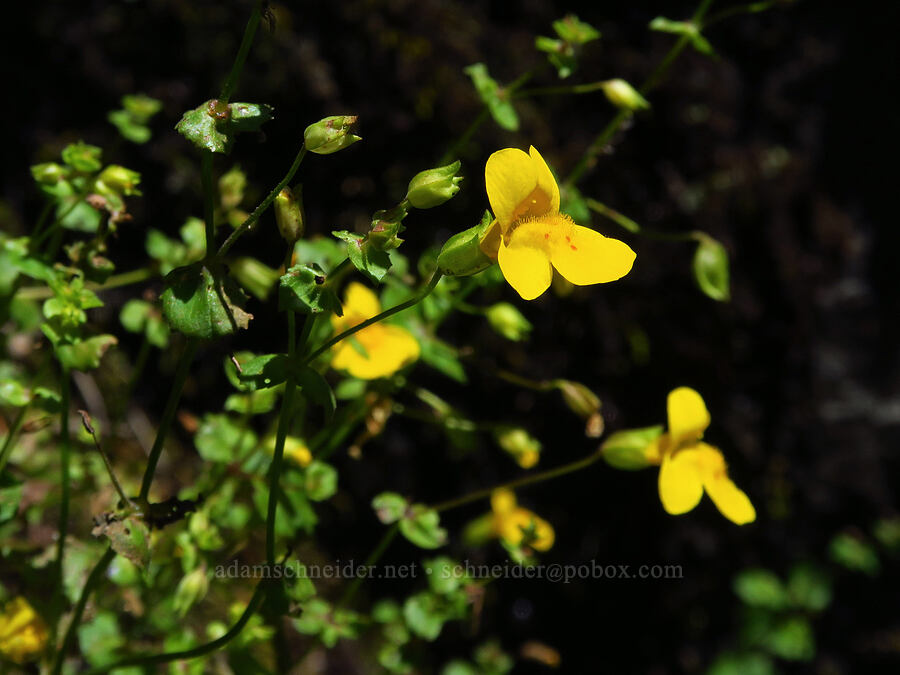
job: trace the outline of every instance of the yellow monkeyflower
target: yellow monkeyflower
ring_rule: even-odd
[[[356,378],[369,380],[389,376],[418,359],[420,352],[419,344],[410,332],[399,326],[377,323],[361,330],[334,346],[332,368],[344,370]],[[332,316],[333,329],[338,333],[357,325],[381,312],[381,307],[377,295],[361,284],[352,281],[346,288],[343,306],[344,312],[342,317]]]
[[[292,436],[286,436],[284,446],[283,457],[288,460],[293,462],[301,468],[305,468],[311,463],[313,459],[312,455],[305,442],[299,438]],[[277,438],[274,435],[269,437],[266,446],[270,454],[274,453]]]
[[[491,521],[492,533],[503,540],[509,545],[516,547],[524,545],[539,551],[545,551],[551,548],[555,539],[555,532],[550,524],[529,510],[517,505],[516,498],[513,492],[508,489],[503,488],[492,491],[491,499],[492,514]]]
[[[723,516],[739,525],[753,522],[756,517],[755,509],[746,494],[737,487],[728,476],[726,463],[720,450],[701,441],[703,434],[710,423],[710,416],[701,395],[689,387],[680,387],[669,393],[667,401],[668,431],[650,444],[645,451],[648,461],[660,465],[658,485],[660,498],[664,509],[673,516],[691,511],[699,502],[705,490]]]
[[[496,219],[481,240],[481,248],[488,257],[498,260],[504,277],[523,299],[530,300],[538,297],[550,287],[554,267],[563,278],[576,285],[587,285],[614,281],[626,275],[631,269],[636,256],[633,250],[622,241],[606,237],[591,229],[575,224],[570,217],[560,212],[560,191],[555,179],[539,152],[532,146],[527,153],[517,148],[508,148],[493,153],[486,162],[485,179],[488,198]]]
[[[48,638],[47,626],[24,597],[19,596],[7,603],[0,614],[0,655],[18,664],[22,664],[40,654],[46,646]]]

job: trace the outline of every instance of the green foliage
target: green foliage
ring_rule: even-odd
[[[327,278],[323,270],[316,263],[310,264],[299,264],[290,268],[285,275],[281,277],[279,289],[279,307],[283,310],[289,310],[304,314],[333,313],[340,316],[342,312],[341,304],[331,286],[326,283]]]
[[[273,118],[273,108],[267,105],[252,103],[234,103],[224,104],[216,99],[212,99],[185,113],[175,128],[180,133],[197,148],[215,153],[229,153],[238,132],[258,132],[262,125]]]
[[[246,302],[246,297],[233,279],[219,266],[208,266],[202,263],[196,263],[188,266],[177,268],[165,277],[165,289],[162,295],[163,314],[172,328],[190,337],[209,339],[233,333],[247,328],[252,316],[240,307]]]
[[[700,29],[696,23],[688,21],[674,21],[661,16],[655,18],[650,24],[650,29],[654,31],[663,32],[678,35],[688,40],[694,49],[698,52],[705,55],[713,56],[715,52],[712,46],[705,37],[701,34]]]
[[[650,465],[646,450],[648,445],[660,437],[663,432],[663,426],[654,426],[639,429],[625,430],[613,433],[605,440],[601,447],[601,451],[605,460],[613,467],[625,470],[635,470],[642,469]]]
[[[470,77],[479,97],[485,105],[496,123],[502,128],[509,131],[516,131],[519,127],[519,118],[509,98],[507,90],[501,87],[488,73],[487,66],[483,63],[477,63],[467,67],[464,72]]]
[[[535,40],[535,47],[540,51],[545,52],[550,63],[556,68],[558,76],[563,79],[568,77],[576,70],[581,47],[585,44],[597,40],[601,37],[601,33],[590,25],[578,19],[575,15],[570,14],[562,19],[554,21],[552,25],[558,39],[539,35]]]
[[[829,554],[831,559],[849,570],[862,572],[870,576],[875,576],[880,572],[881,564],[875,551],[869,543],[860,537],[850,533],[845,532],[837,535],[832,539],[829,545]]]
[[[121,135],[128,141],[138,144],[143,144],[150,140],[152,133],[147,123],[162,109],[162,102],[143,94],[125,95],[121,101],[122,109],[111,111],[108,115],[108,121],[116,127]]]
[[[715,300],[726,302],[730,300],[729,261],[728,253],[722,244],[707,235],[703,235],[699,240],[694,256],[692,268],[695,280],[701,290],[709,297]]]

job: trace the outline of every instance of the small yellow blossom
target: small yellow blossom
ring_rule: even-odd
[[[514,493],[508,489],[502,488],[494,491],[491,496],[492,518],[491,524],[494,535],[502,539],[510,546],[517,547],[524,545],[539,551],[545,551],[551,548],[555,539],[555,532],[550,524],[529,510],[517,505]]]
[[[0,614],[0,653],[5,658],[17,663],[22,664],[38,655],[45,649],[48,638],[47,626],[24,597],[19,596],[7,603]]]
[[[658,485],[660,498],[665,510],[672,515],[680,515],[693,509],[699,502],[705,490],[723,516],[740,526],[756,519],[755,509],[746,494],[730,480],[722,453],[716,448],[701,441],[703,434],[710,423],[710,416],[701,395],[689,387],[680,387],[670,392],[667,401],[668,431],[650,444],[645,451],[648,461],[660,465]]]
[[[306,444],[302,439],[292,436],[286,436],[285,441],[283,455],[285,459],[293,462],[301,468],[305,468],[312,462],[313,458],[311,453]],[[274,453],[277,438],[274,435],[269,437],[266,446],[270,454]]]
[[[577,225],[567,215],[560,213],[560,191],[555,179],[539,152],[532,146],[527,153],[517,148],[508,148],[493,153],[485,165],[485,179],[488,198],[496,218],[481,241],[482,251],[491,258],[498,260],[504,277],[523,299],[529,300],[539,297],[550,286],[554,270],[574,285],[587,285],[614,281],[624,276],[631,270],[635,257],[634,251],[624,242],[604,236],[589,228]]]
[[[345,370],[354,377],[367,380],[390,376],[419,357],[421,348],[411,333],[399,326],[380,323],[376,323],[357,332],[333,347],[334,357],[331,365],[337,370]],[[343,306],[344,312],[342,317],[332,316],[332,324],[336,333],[346,330],[380,313],[381,309],[377,295],[361,284],[352,281],[347,287]]]

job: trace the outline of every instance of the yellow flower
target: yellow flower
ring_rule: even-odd
[[[292,436],[286,436],[285,441],[283,455],[285,459],[293,462],[301,468],[305,468],[311,463],[313,459],[312,455],[305,442],[299,438]],[[269,437],[266,446],[270,454],[274,453],[277,438],[274,435]]]
[[[418,359],[420,352],[419,344],[407,330],[395,325],[376,323],[357,332],[350,337],[333,346],[334,357],[331,366],[339,370],[345,370],[352,376],[362,379],[375,379],[389,376]],[[380,313],[381,309],[377,296],[362,284],[351,282],[347,287],[343,306],[344,312],[342,317],[332,316],[332,324],[335,332],[340,333]]]
[[[529,510],[517,505],[514,493],[510,490],[502,488],[494,491],[491,496],[492,516],[492,530],[494,535],[502,539],[508,544],[514,547],[525,545],[539,551],[545,551],[551,548],[555,539],[555,532],[550,524]]]
[[[48,633],[46,625],[24,597],[19,596],[7,603],[0,615],[0,653],[6,658],[16,663],[21,664],[41,653],[47,645]]]
[[[648,446],[645,452],[648,460],[652,463],[661,465],[658,484],[660,499],[665,510],[672,515],[680,515],[693,509],[699,502],[705,490],[723,516],[740,526],[756,519],[755,509],[746,494],[730,480],[722,453],[716,448],[701,441],[703,434],[710,423],[710,416],[701,395],[689,387],[680,387],[670,392],[667,401],[668,423],[669,430]]]
[[[496,219],[481,240],[481,248],[490,258],[498,260],[504,277],[523,299],[530,300],[539,297],[551,284],[553,268],[575,286],[609,282],[620,278],[631,270],[635,257],[634,251],[622,241],[606,237],[591,229],[577,225],[566,215],[559,212],[560,202],[559,188],[548,166],[535,148],[531,146],[528,154],[516,148],[508,148],[493,153],[486,162],[485,177],[487,194]]]

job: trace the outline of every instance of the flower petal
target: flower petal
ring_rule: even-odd
[[[538,297],[547,290],[552,280],[552,269],[549,258],[544,250],[526,245],[516,245],[514,236],[510,244],[501,244],[498,253],[498,259],[502,273],[507,281],[520,295],[524,300],[531,300]]]
[[[535,190],[538,184],[534,163],[529,155],[517,148],[507,148],[493,153],[488,159],[485,168],[485,181],[488,198],[495,216],[504,228],[514,221],[520,204]]]
[[[700,394],[696,391],[688,387],[679,387],[668,394],[667,405],[669,433],[675,446],[686,441],[699,439],[710,423],[710,415]]]
[[[745,493],[738,488],[726,475],[711,481],[705,484],[706,491],[722,515],[736,524],[741,525],[753,522],[756,518],[756,512],[750,500]]]
[[[515,509],[517,504],[515,494],[510,490],[506,488],[498,488],[492,492],[490,498],[492,510],[495,514],[502,514],[510,512]]]
[[[498,256],[498,251],[501,241],[501,229],[499,221],[494,219],[483,235],[479,243],[480,250],[491,260],[496,261]]]
[[[354,336],[365,353],[362,352],[347,339],[336,346],[332,367],[339,370],[345,370],[355,377],[367,380],[390,376],[418,358],[420,353],[419,344],[409,332],[398,326],[377,324],[361,330]]]
[[[549,212],[558,212],[560,207],[560,193],[558,185],[549,167],[541,155],[534,146],[530,146],[529,150],[529,154],[534,164],[535,168],[538,187],[549,196],[550,205]]]
[[[357,282],[352,282],[347,285],[345,292],[344,307],[345,315],[361,317],[365,319],[373,317],[381,311],[380,303],[376,294],[365,286]]]
[[[681,450],[675,454],[666,453],[663,457],[658,480],[659,495],[664,508],[670,515],[679,515],[690,511],[699,503],[703,493],[703,485],[700,473],[696,464],[696,450]]]
[[[587,285],[614,281],[626,275],[632,268],[636,255],[632,249],[622,241],[604,236],[589,228],[573,225],[566,237],[552,238],[551,260],[553,265],[564,278],[575,285]]]

